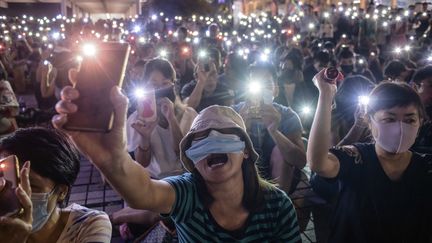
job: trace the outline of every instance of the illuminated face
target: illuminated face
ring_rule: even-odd
[[[206,81],[206,84],[204,89],[209,92],[210,92],[216,89],[218,82],[218,75],[216,71],[215,70],[211,70],[208,75],[208,77]]]
[[[249,157],[245,151],[240,153],[215,154],[211,154],[204,159],[200,161],[196,164],[196,168],[206,182],[211,183],[222,183],[235,176],[238,176],[242,174],[242,164],[244,159]],[[208,136],[208,131],[198,133],[194,135],[194,140],[200,140]],[[219,132],[224,133],[224,130]]]
[[[159,89],[168,87],[172,85],[173,83],[171,80],[166,78],[160,71],[156,70],[154,70],[150,75],[148,80],[147,83],[148,86],[154,89]]]
[[[373,118],[376,122],[385,124],[386,123],[398,122],[401,121],[407,124],[420,127],[420,119],[419,114],[417,109],[414,105],[410,105],[405,107],[394,107],[389,109],[377,111],[373,116]],[[371,131],[375,138],[378,134],[378,129],[370,122]]]

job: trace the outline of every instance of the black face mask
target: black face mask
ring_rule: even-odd
[[[354,65],[340,65],[340,67],[344,75],[346,75],[352,73],[354,69]]]

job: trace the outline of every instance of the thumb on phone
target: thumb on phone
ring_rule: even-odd
[[[121,129],[125,128],[125,126],[127,115],[128,103],[128,99],[121,91],[120,87],[116,86],[114,86],[111,91],[110,97],[111,101],[111,102],[114,108],[114,120],[113,129]]]

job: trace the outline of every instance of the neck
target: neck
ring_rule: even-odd
[[[242,207],[242,203],[244,191],[244,184],[243,177],[241,169],[240,172],[236,174],[231,178],[225,182],[221,183],[212,183],[206,182],[207,189],[212,196],[214,200],[213,205],[217,204],[226,207],[235,208]]]
[[[40,230],[30,235],[28,242],[52,242],[52,237],[56,237],[58,237],[59,229],[63,229],[64,225],[60,223],[60,209],[56,207],[52,213],[49,220],[47,222]],[[57,238],[54,240],[56,241],[58,239]]]
[[[382,161],[381,160],[386,162],[393,161],[400,161],[403,159],[412,152],[408,151],[401,153],[390,153],[381,148],[379,145],[375,144],[375,150],[380,161]]]

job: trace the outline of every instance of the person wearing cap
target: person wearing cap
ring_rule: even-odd
[[[180,242],[301,242],[295,210],[288,196],[283,192],[260,178],[255,165],[258,156],[253,148],[242,118],[231,108],[219,106],[212,106],[205,109],[196,117],[189,131],[180,144],[180,155],[184,166],[190,173],[161,180],[151,180],[147,171],[132,159],[126,151],[125,130],[125,121],[127,110],[127,99],[118,87],[113,87],[110,98],[114,108],[114,124],[111,132],[104,134],[98,134],[83,132],[68,132],[79,148],[105,176],[113,187],[118,191],[132,208],[151,210],[170,217],[174,220]],[[57,104],[57,110],[60,114],[53,117],[53,125],[60,130],[67,121],[67,115],[76,112],[77,108],[73,101],[80,93],[75,89],[68,87],[63,90],[63,100]]]

